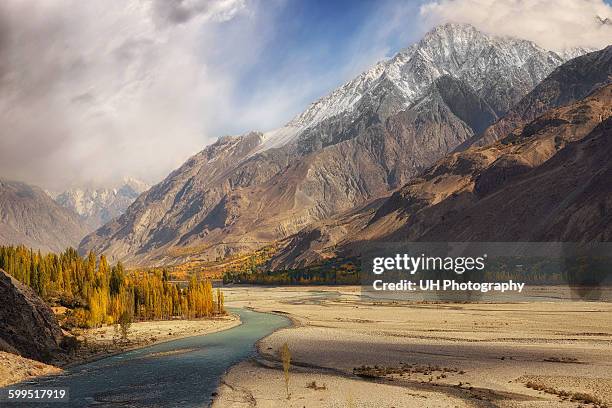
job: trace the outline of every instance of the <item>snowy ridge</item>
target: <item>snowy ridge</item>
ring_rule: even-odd
[[[464,81],[478,93],[486,93],[496,88],[492,78],[502,83],[524,88],[528,91],[532,88],[563,62],[592,50],[578,48],[559,53],[543,49],[531,41],[507,37],[493,36],[482,32],[468,24],[448,23],[432,29],[420,41],[401,51],[390,59],[382,61],[311,105],[283,127],[264,133],[261,144],[253,153],[282,146],[297,139],[301,133],[327,119],[341,115],[351,115],[364,97],[381,86],[388,86],[389,82],[401,92],[402,104],[395,107],[397,111],[408,106],[421,97],[427,88],[440,76],[449,75]]]
[[[125,178],[116,186],[105,188],[74,188],[66,191],[58,195],[54,198],[57,203],[64,207],[72,210],[81,216],[94,226],[99,226],[109,221],[116,216],[122,214],[125,210],[140,194],[148,189],[149,185],[142,181],[131,178]]]

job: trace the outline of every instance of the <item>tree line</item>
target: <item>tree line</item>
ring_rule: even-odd
[[[560,256],[556,257],[499,257],[488,260],[485,271],[472,271],[463,275],[473,281],[488,282],[498,282],[513,279],[532,285],[557,285],[568,284],[572,286],[598,286],[605,283],[610,284],[610,268],[612,262],[609,256]],[[266,269],[266,265],[254,267],[247,270],[227,271],[223,276],[224,283],[272,285],[358,285],[363,283],[360,278],[362,271],[362,264],[358,258],[345,259],[335,258],[302,269],[274,270]],[[444,279],[453,279],[459,276],[453,271],[440,271],[430,270],[427,278]],[[365,278],[364,282],[369,285],[369,281]]]
[[[154,320],[176,318],[195,318],[208,317],[225,313],[223,293],[218,289],[214,291],[210,280],[202,280],[195,276],[191,277],[185,288],[170,282],[168,272],[163,270],[127,272],[121,263],[111,266],[104,255],[98,256],[91,251],[86,257],[81,257],[75,249],[70,248],[59,254],[43,254],[23,246],[0,246],[0,267],[19,281],[30,287],[47,302],[64,306],[70,310],[67,317],[69,324],[80,327],[97,327],[103,324],[113,324],[124,318],[139,320]]]
[[[352,260],[334,259],[312,267],[301,269],[280,270],[274,271],[261,268],[257,268],[247,271],[228,271],[223,276],[224,283],[248,284],[275,285],[360,285],[359,266]]]

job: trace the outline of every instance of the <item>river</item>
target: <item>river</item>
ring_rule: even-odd
[[[47,406],[54,407],[66,406],[73,407],[93,406],[98,407],[198,407],[207,406],[212,400],[212,394],[218,385],[220,378],[228,368],[242,360],[254,355],[256,342],[279,328],[288,326],[291,322],[283,316],[256,312],[244,309],[233,309],[232,312],[240,316],[242,324],[233,328],[220,332],[175,340],[131,351],[68,369],[62,375],[45,377],[12,386],[26,388],[65,387],[69,388],[69,403],[52,403]],[[45,404],[36,403],[29,406],[41,407]],[[21,404],[9,404],[16,407]]]

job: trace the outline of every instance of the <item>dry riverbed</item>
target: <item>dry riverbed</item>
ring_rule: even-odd
[[[116,326],[106,326],[95,329],[84,330],[78,336],[82,345],[76,353],[70,357],[62,367],[79,364],[129,350],[186,337],[213,333],[231,328],[240,324],[240,320],[237,315],[229,314],[228,315],[211,319],[179,320],[138,322],[132,324],[130,328],[127,341],[121,340]],[[0,386],[4,386],[42,375],[53,374],[61,372],[61,368],[25,358],[10,353],[0,352]]]
[[[377,303],[359,298],[359,287],[311,288],[235,288],[226,290],[232,306],[252,307],[256,310],[282,313],[293,319],[296,326],[276,332],[259,343],[259,358],[234,366],[222,380],[214,407],[447,407],[612,407],[612,302],[563,301],[547,300],[525,303]],[[286,342],[293,353],[288,400],[281,365],[278,360],[278,349]]]

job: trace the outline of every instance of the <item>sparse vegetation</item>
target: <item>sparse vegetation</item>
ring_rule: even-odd
[[[261,284],[266,285],[297,285],[301,284],[320,285],[328,284],[335,285],[354,285],[360,283],[358,263],[356,260],[341,259],[331,259],[320,264],[304,269],[297,269],[273,271],[266,270],[264,266],[241,272],[229,272],[225,273],[223,279],[225,283]]]
[[[353,374],[366,378],[382,378],[396,376],[405,377],[403,376],[419,375],[428,376],[428,381],[434,381],[434,375],[437,380],[447,378],[448,374],[457,374],[461,375],[466,373],[455,368],[451,368],[428,365],[406,364],[402,364],[396,367],[374,366],[361,365],[363,366],[353,368]]]
[[[178,257],[190,255],[193,259],[178,265],[170,266],[164,268],[174,279],[181,280],[186,280],[193,275],[199,274],[211,279],[220,279],[226,274],[230,274],[253,273],[268,261],[278,249],[276,244],[270,244],[251,252],[237,254],[223,258],[218,258],[213,260],[197,259],[197,255],[202,253],[209,249],[209,246],[202,246],[182,248],[172,248],[168,254],[171,257]],[[149,268],[149,271],[155,270],[159,268]]]
[[[284,343],[280,350],[280,354],[283,366],[285,384],[287,396],[288,400],[290,397],[289,388],[290,374],[291,354],[287,343]]]
[[[120,328],[121,338],[124,342],[128,340],[129,330],[131,326],[132,320],[132,316],[128,311],[124,311],[119,317],[118,322],[118,324]]]
[[[306,388],[312,389],[316,391],[322,390],[326,390],[327,388],[326,384],[324,384],[321,386],[317,385],[316,381],[312,381],[306,385]]]
[[[567,357],[550,357],[542,359],[544,362],[563,363],[580,363],[577,358]]]
[[[601,400],[601,399],[589,394],[581,392],[571,392],[562,390],[533,381],[528,381],[525,386],[532,389],[550,394],[557,395],[563,399],[567,399],[571,401],[576,402],[588,404],[593,404],[597,408],[608,408],[608,405]]]

